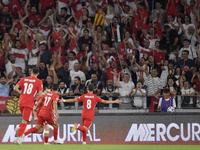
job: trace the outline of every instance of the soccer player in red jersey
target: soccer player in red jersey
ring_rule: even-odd
[[[19,106],[22,116],[22,121],[19,129],[17,135],[18,137],[13,141],[18,141],[19,139],[19,137],[21,137],[25,130],[27,125],[32,119],[34,102],[35,98],[37,93],[39,93],[39,97],[42,97],[43,86],[43,82],[39,79],[37,77],[39,74],[39,69],[35,67],[32,69],[31,76],[29,76],[20,80],[14,88],[15,91],[20,94],[19,102]],[[19,90],[21,87],[21,91]]]
[[[44,104],[42,108],[40,110],[37,121],[36,122],[36,126],[30,129],[25,132],[23,137],[31,133],[34,133],[39,130],[42,126],[42,125],[45,121],[50,125],[54,127],[53,133],[54,135],[54,144],[62,144],[64,143],[58,140],[57,141],[58,129],[58,125],[57,120],[59,117],[57,109],[57,104],[59,97],[56,93],[58,90],[58,84],[56,84],[54,83],[52,87],[52,91],[44,95],[42,99],[38,102],[36,107],[34,107],[33,111],[37,111],[37,110],[43,101],[44,103]],[[52,114],[54,108],[55,114],[56,112],[56,116],[55,118]],[[19,143],[20,145],[22,142],[23,138],[20,138]]]
[[[116,103],[120,103],[123,101],[116,99],[118,100],[112,101],[110,101],[104,100],[100,98],[96,95],[93,94],[94,86],[93,84],[89,84],[87,88],[87,92],[89,93],[83,95],[78,98],[74,99],[70,99],[66,100],[63,99],[59,101],[60,103],[65,102],[69,102],[69,103],[78,101],[83,103],[82,118],[82,125],[84,126],[80,126],[75,123],[74,126],[71,131],[75,131],[75,129],[82,131],[83,135],[83,143],[85,146],[86,142],[86,138],[87,132],[91,125],[93,121],[94,115],[94,109],[97,102],[101,103],[110,104]]]
[[[49,126],[47,122],[45,121],[42,126],[43,127],[39,129],[41,130],[39,130],[34,133],[42,134],[44,130],[44,144],[50,144],[48,143],[49,135]],[[44,102],[42,102],[39,107],[37,111],[38,112],[33,111],[34,116],[34,120],[37,121],[39,114],[40,111],[44,104]],[[52,89],[47,88],[46,88],[43,93],[43,96],[52,91],[50,90]],[[37,103],[43,98],[38,97],[36,100],[35,105],[36,108],[37,104]]]

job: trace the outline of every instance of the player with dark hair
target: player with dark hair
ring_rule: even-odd
[[[94,117],[94,109],[97,102],[107,104],[120,103],[123,101],[116,99],[118,100],[112,101],[110,101],[104,100],[100,98],[96,95],[93,94],[94,86],[93,84],[89,84],[87,87],[87,91],[88,93],[81,96],[75,99],[69,99],[65,100],[63,99],[59,101],[60,103],[65,102],[69,102],[69,103],[78,101],[79,102],[83,102],[82,119],[82,126],[80,126],[75,123],[74,122],[74,126],[71,131],[75,131],[75,129],[82,131],[83,135],[83,143],[85,146],[86,142],[86,138],[87,132],[91,125]]]
[[[57,104],[59,97],[56,93],[57,92],[59,88],[58,89],[58,84],[54,83],[52,87],[52,91],[44,95],[43,97],[37,104],[33,109],[33,110],[37,112],[38,109],[42,102],[44,102],[44,104],[42,108],[40,110],[37,121],[36,122],[36,126],[28,130],[23,134],[22,138],[20,138],[19,143],[20,144],[22,143],[23,137],[31,133],[34,133],[38,131],[42,126],[45,121],[50,125],[54,127],[53,133],[54,135],[54,144],[62,144],[64,143],[58,140],[57,141],[58,129],[58,125],[57,120],[59,117],[57,109]],[[56,114],[55,118],[52,114],[54,108],[54,110]]]
[[[32,119],[34,102],[36,95],[39,91],[39,97],[42,97],[43,85],[42,81],[36,77],[39,75],[39,69],[35,67],[34,67],[31,72],[31,76],[21,79],[14,88],[15,91],[20,95],[19,102],[19,106],[22,116],[22,121],[19,128],[16,139],[13,141],[16,142],[18,145],[19,143],[19,139],[22,138],[23,138],[23,134],[25,130],[27,125]],[[21,91],[19,90],[21,87]]]

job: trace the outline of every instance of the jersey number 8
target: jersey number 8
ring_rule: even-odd
[[[91,100],[89,98],[87,101],[87,109],[91,109]]]

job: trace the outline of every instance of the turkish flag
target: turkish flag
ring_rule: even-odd
[[[81,15],[82,15],[82,11],[85,9],[89,9],[88,8],[90,5],[87,6],[82,8],[75,13],[75,17],[78,19],[80,19]]]
[[[9,10],[11,13],[14,19],[17,17],[18,17],[18,13],[16,12],[20,11],[21,14],[21,8],[20,3],[16,0],[12,0],[12,2],[7,6],[9,6]]]
[[[174,2],[174,0],[169,0],[167,6],[166,10],[167,16],[170,14],[174,15],[176,18],[178,15],[176,11],[177,7]]]
[[[159,38],[163,37],[162,36],[162,28],[160,22],[158,21],[159,19],[159,14],[157,12],[157,16],[156,27],[156,31]]]
[[[95,50],[94,61],[94,62],[98,63],[97,50]]]
[[[145,25],[137,15],[134,16],[135,28],[136,28],[140,30],[147,30],[151,28],[153,26],[146,24]]]
[[[32,47],[34,43],[34,41],[33,32],[31,30],[31,40],[28,46],[29,52],[28,52],[29,54],[32,50]]]
[[[55,39],[57,43],[61,45],[61,37],[60,32],[53,32],[55,33],[51,33],[51,36]]]

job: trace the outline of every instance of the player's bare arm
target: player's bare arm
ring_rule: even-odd
[[[59,102],[61,103],[66,102],[68,103],[77,102],[77,99],[68,99],[66,100],[62,98]]]
[[[15,91],[20,95],[21,95],[21,91],[19,89],[20,87],[17,83],[15,87],[14,86],[14,91]]]
[[[39,100],[36,106],[34,106],[33,111],[37,112],[39,106],[41,105],[42,101],[43,100]]]
[[[101,103],[107,104],[111,104],[115,103],[119,104],[122,103],[122,100],[116,99],[118,100],[113,101],[103,100],[103,98]]]
[[[44,95],[42,90],[41,90],[37,93],[39,93],[39,97],[42,98]]]
[[[53,104],[54,110],[56,114],[56,119],[59,119],[59,116],[57,108],[57,101],[53,101]]]

